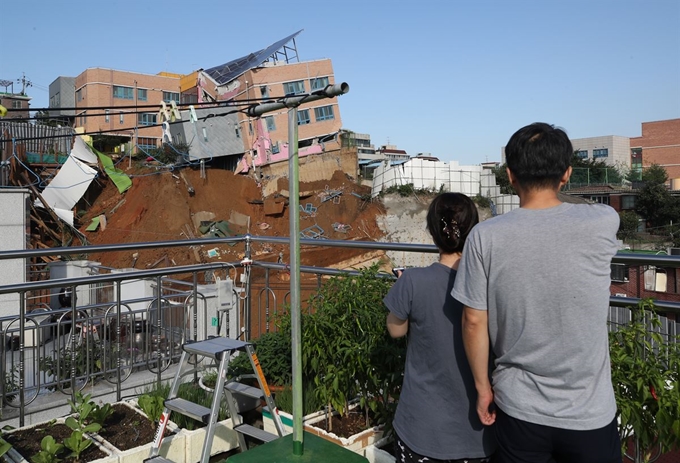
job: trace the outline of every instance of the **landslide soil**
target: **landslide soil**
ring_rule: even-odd
[[[161,172],[149,167],[134,167],[127,174],[132,177],[132,187],[123,194],[119,193],[113,182],[104,177],[97,179],[98,190],[86,211],[80,213],[80,229],[92,245],[122,243],[166,241],[187,239],[187,228],[197,237],[201,237],[192,220],[194,213],[205,211],[215,213],[215,220],[229,220],[233,211],[250,216],[250,235],[288,237],[290,208],[286,204],[281,215],[265,215],[261,186],[253,178],[218,169],[206,169],[206,178],[201,178],[200,171],[185,167],[181,172],[195,191],[191,194],[179,171]],[[371,188],[359,185],[341,171],[336,171],[330,180],[299,184],[300,204],[304,207],[308,202],[318,209],[314,217],[300,211],[300,230],[316,225],[322,228],[327,239],[360,240],[380,240],[383,235],[376,222],[376,217],[384,215],[384,209],[380,202],[366,201],[352,194],[369,195]],[[200,255],[185,247],[158,248],[138,251],[136,260],[131,251],[121,252],[91,253],[88,258],[109,267],[146,269],[152,266],[158,267],[196,264],[200,260],[205,262],[218,261],[236,262],[243,258],[245,248],[240,243],[233,247],[227,245],[203,246]],[[360,256],[365,251],[340,248],[302,248],[301,264],[332,267],[336,263]],[[289,262],[288,245],[253,243],[253,259],[274,262],[283,252],[283,262]],[[93,218],[102,214],[106,216],[106,228],[92,232],[84,231]],[[338,202],[322,201],[327,190],[343,191]],[[351,226],[346,233],[334,231],[334,222]],[[277,186],[280,193],[288,189],[287,179],[279,179]],[[219,257],[208,257],[207,249],[219,249]],[[247,232],[246,228],[231,227],[235,235]],[[287,202],[287,198],[280,196],[277,200]]]

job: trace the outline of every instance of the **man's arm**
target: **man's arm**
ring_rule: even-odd
[[[488,322],[488,313],[484,310],[477,310],[465,305],[463,314],[462,325],[463,341],[466,353],[473,375],[477,392],[477,413],[483,425],[492,425],[495,421],[496,413],[493,407],[493,391],[489,379],[489,345]]]
[[[403,320],[394,315],[392,312],[389,312],[387,316],[387,328],[389,333],[393,338],[397,338],[402,337],[406,335],[408,331],[408,320]]]

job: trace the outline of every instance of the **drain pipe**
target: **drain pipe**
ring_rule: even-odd
[[[297,108],[301,104],[322,99],[335,97],[347,93],[350,86],[344,82],[340,84],[328,85],[323,89],[308,95],[286,97],[278,102],[266,103],[249,107],[246,113],[251,117],[258,117],[268,112],[288,108],[289,168],[289,198],[290,248],[291,339],[292,349],[293,438],[293,455],[300,456],[304,453],[303,431],[302,374],[301,337],[300,272],[300,237],[299,210],[299,177]]]

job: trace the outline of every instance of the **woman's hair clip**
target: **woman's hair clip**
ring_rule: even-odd
[[[459,240],[460,237],[460,229],[457,222],[452,218],[449,225],[444,218],[440,218],[444,226],[442,230],[450,240],[452,236]]]

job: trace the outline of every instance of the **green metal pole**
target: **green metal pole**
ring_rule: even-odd
[[[289,210],[290,232],[290,267],[291,321],[292,365],[293,421],[293,455],[300,456],[304,453],[303,431],[302,382],[301,329],[300,280],[300,235],[299,212],[299,178],[297,105],[288,110],[289,162]]]

